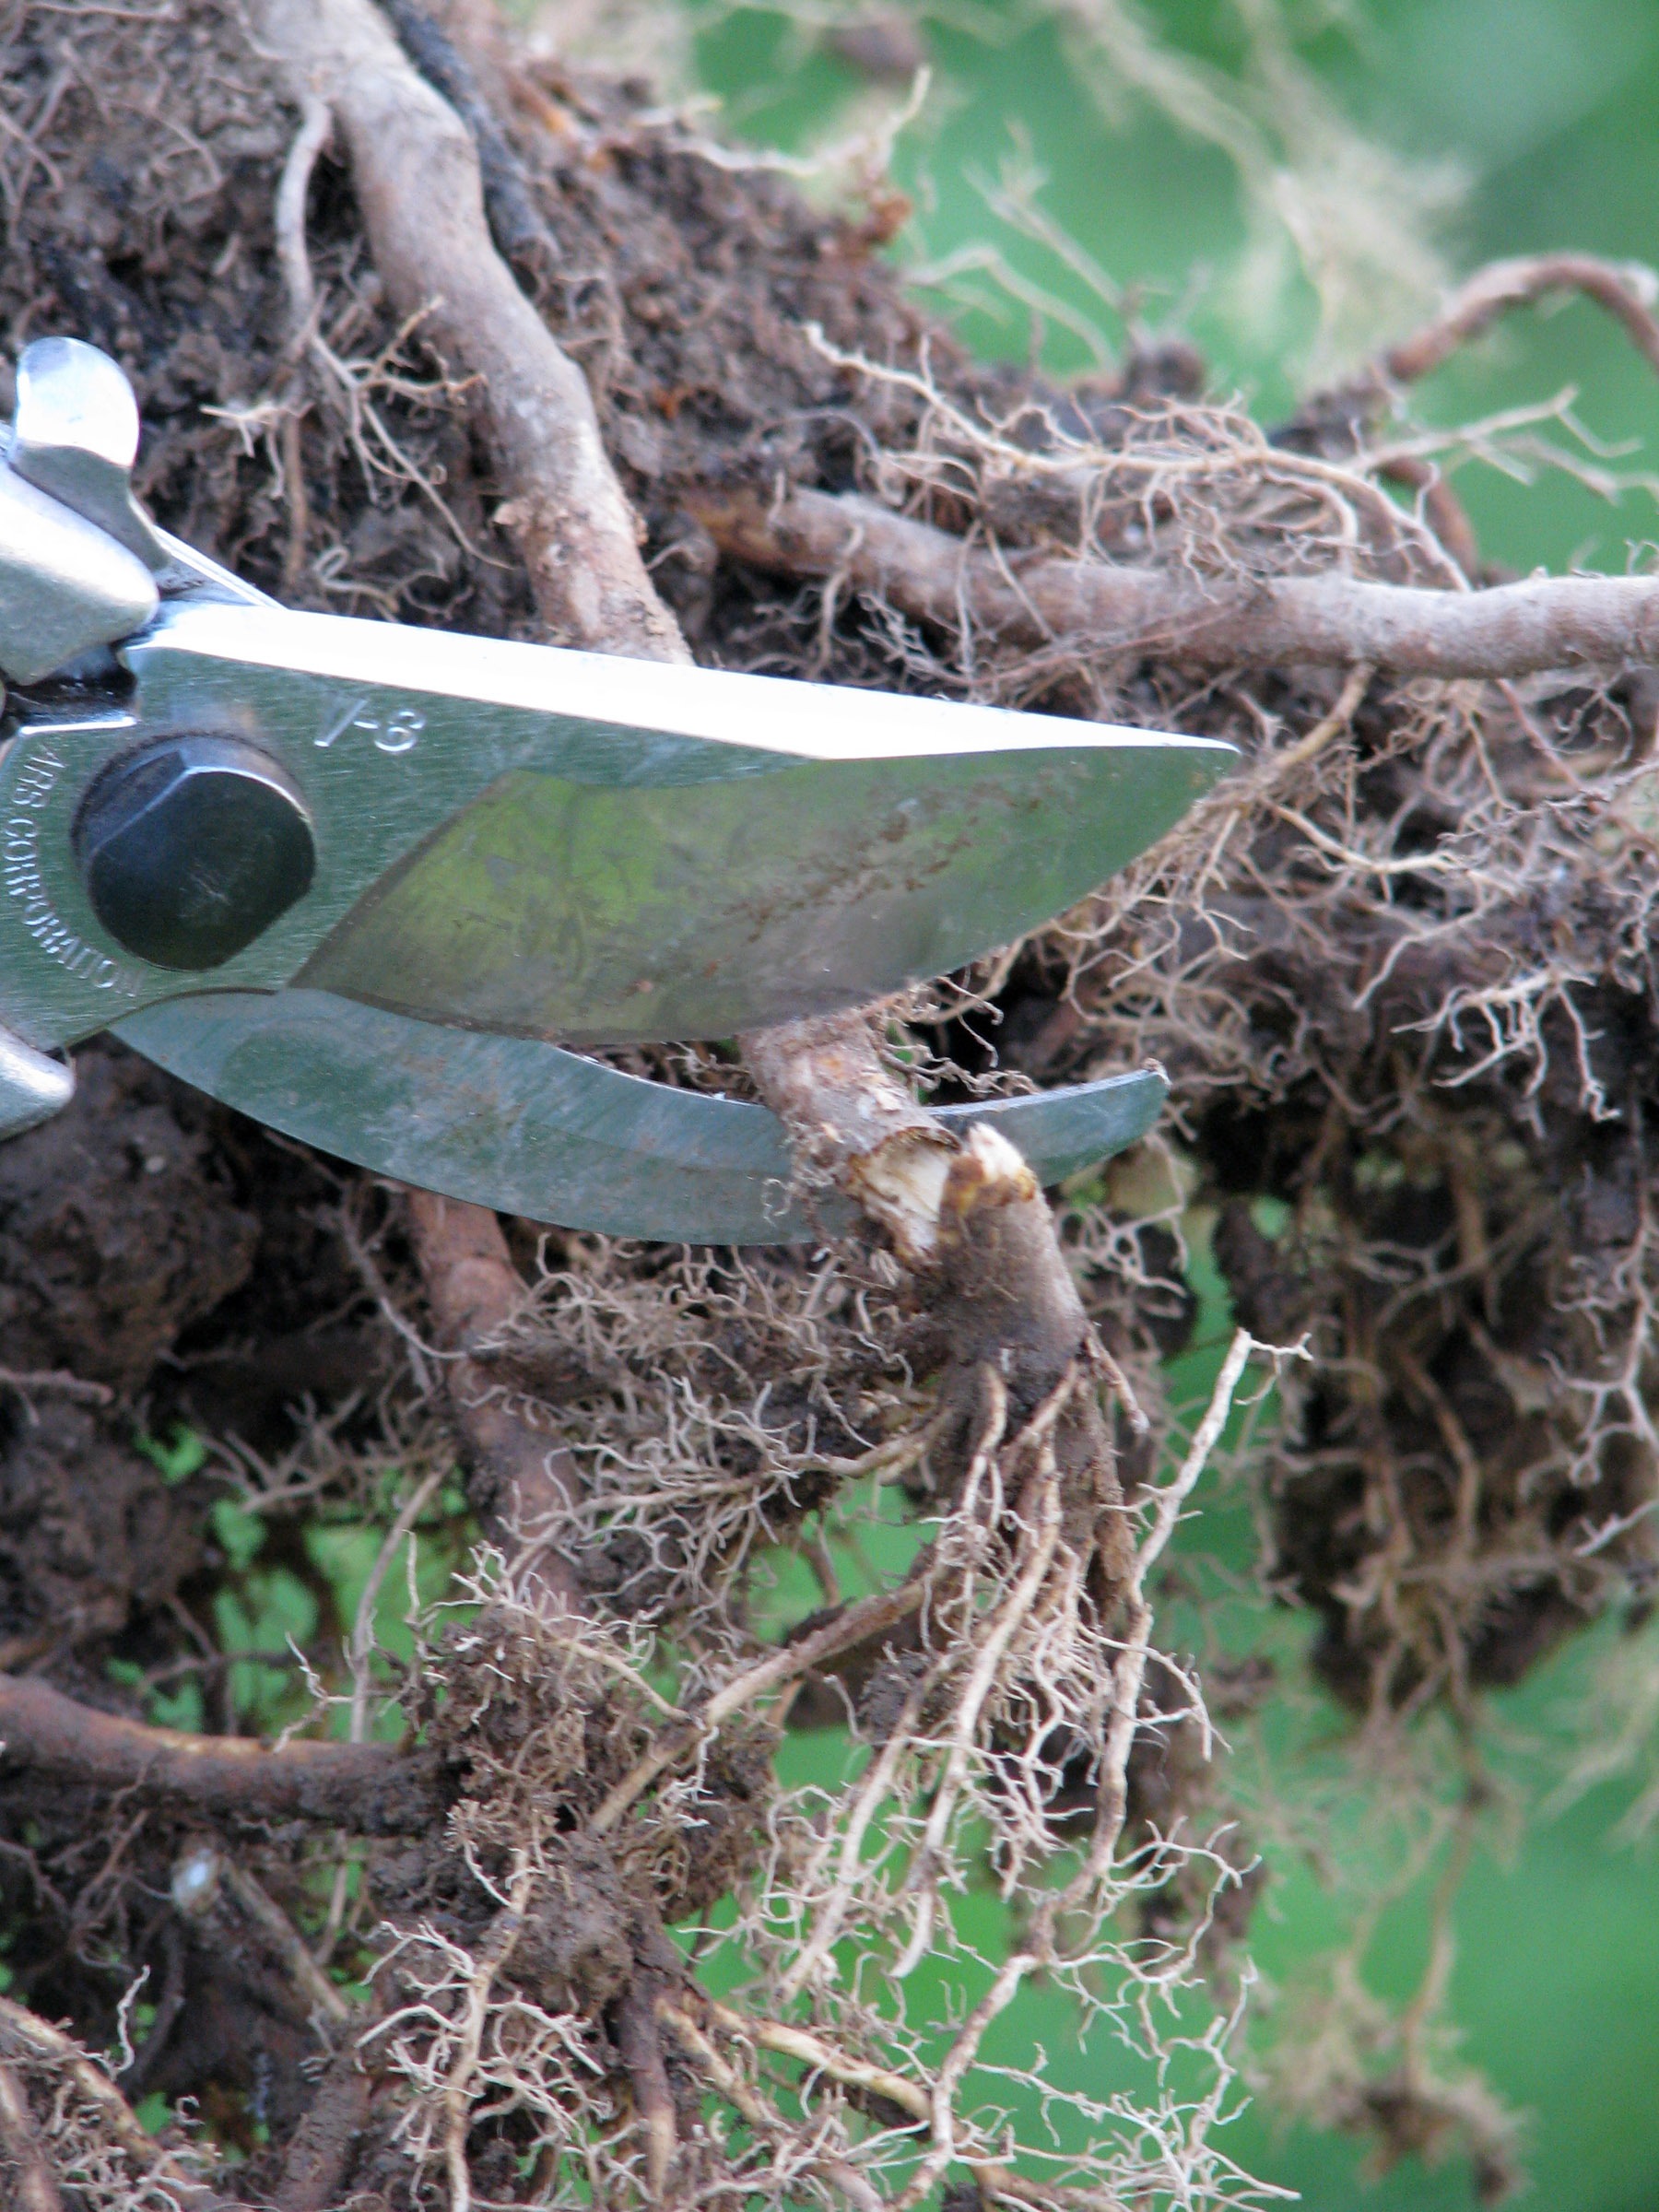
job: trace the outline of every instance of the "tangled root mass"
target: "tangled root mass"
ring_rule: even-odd
[[[72,1112],[0,1154],[0,1655],[94,1709],[217,1733],[302,1712],[288,1653],[238,1677],[229,1624],[281,1591],[297,1654],[361,1738],[386,1687],[399,1696],[420,1832],[212,1817],[154,1784],[118,1817],[41,1754],[0,1764],[0,1923],[8,1931],[0,2159],[44,2155],[69,2205],[127,2208],[230,2189],[279,2205],[656,2202],[733,2189],[763,2202],[1077,2204],[1261,2201],[1209,2139],[1253,1878],[1222,1816],[1208,1720],[1192,1668],[1151,1652],[1148,1583],[1204,1454],[1167,1470],[1158,1367],[1192,1325],[1178,1234],[1120,1175],[1069,1194],[1064,1223],[1082,1299],[1074,1359],[1023,1394],[881,1254],[669,1253],[515,1226],[521,1308],[469,1355],[488,1391],[576,1477],[435,1611],[414,1591],[415,1654],[394,1681],[342,1611],[329,1535],[387,1515],[387,1468],[423,1483],[422,1544],[458,1565],[472,1537],[399,1199],[253,1130],[109,1048],[93,1049]],[[1209,586],[1325,571],[1455,589],[1470,557],[1444,504],[1397,501],[1370,453],[1377,395],[1337,395],[1273,435],[1202,398],[1202,364],[1171,345],[1071,389],[972,363],[920,315],[879,257],[891,204],[826,217],[770,173],[722,161],[641,88],[455,40],[398,6],[408,50],[481,130],[496,240],[588,382],[655,574],[700,660],[1228,736],[1245,766],[1166,843],[1083,907],[894,1024],[892,1041],[937,1089],[1074,1080],[1160,1060],[1171,1078],[1175,1147],[1243,1329],[1312,1358],[1280,1368],[1279,1415],[1256,1456],[1272,1594],[1318,1620],[1312,1665],[1375,1727],[1512,1682],[1579,1623],[1648,1594],[1654,1571],[1653,1331],[1659,1279],[1646,1135],[1659,1041],[1650,764],[1659,699],[1649,677],[1473,686],[1249,666],[1199,681],[1162,640],[1008,636],[919,618],[897,594],[735,555],[717,522],[735,496],[855,495],[1022,559],[1157,566]],[[387,310],[342,160],[323,153],[305,210],[319,347],[298,346],[272,223],[297,119],[239,12],[191,0],[66,18],[15,0],[0,7],[5,349],[64,328],[123,360],[145,413],[141,488],[161,522],[292,604],[521,637],[537,629],[463,379]],[[983,2032],[1033,1972],[1143,2051],[1163,2003],[1203,1983],[1218,2006],[1205,2096],[1086,2113],[1086,2149],[1007,2142]],[[1404,2148],[1457,2131],[1506,2180],[1504,2127],[1475,2093],[1393,2081],[1346,2089],[1339,2117]],[[194,2100],[205,2128],[147,2151],[32,2018],[116,2053],[117,2099]],[[843,1790],[779,1788],[772,1756],[786,1722],[851,1726],[861,1757]],[[829,1544],[872,1515],[874,1485],[906,1562],[849,1605]],[[976,1995],[945,2030],[895,2014],[889,1991],[943,1950]],[[953,1927],[952,1894],[983,1878],[1011,1905],[1008,1957],[974,1959]],[[719,1921],[754,2001],[716,2002],[684,1966]],[[741,1085],[723,1055],[663,1053],[639,1064],[668,1080]],[[582,1609],[537,1578],[549,1550],[578,1562]],[[810,1561],[820,1606],[789,1599]]]

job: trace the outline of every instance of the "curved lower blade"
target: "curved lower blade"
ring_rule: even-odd
[[[790,1148],[781,1122],[761,1107],[651,1083],[540,1041],[446,1029],[304,988],[268,994],[222,993],[173,1001],[122,1020],[115,1034],[172,1074],[284,1133],[399,1180],[535,1220],[653,1241],[741,1244],[796,1243],[848,1230],[854,1217],[847,1202],[828,1193],[806,1208],[790,1188]],[[1010,1139],[1046,1184],[1061,1181],[1134,1142],[1152,1125],[1167,1091],[1163,1077],[1150,1069],[1087,1085],[940,1111],[938,1118],[952,1129],[988,1120]]]

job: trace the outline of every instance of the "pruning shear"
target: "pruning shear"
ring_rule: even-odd
[[[43,1121],[74,1092],[64,1050],[104,1029],[184,1080],[280,1131],[400,1180],[546,1221],[663,1241],[796,1241],[837,1226],[839,1200],[806,1213],[791,1194],[784,1131],[763,1108],[641,1080],[569,1048],[712,1039],[851,1006],[960,966],[1062,912],[1169,829],[1235,758],[1225,744],[921,699],[587,653],[286,609],[151,523],[131,492],[139,412],[123,371],[90,345],[49,336],[21,354],[9,445],[0,465],[0,668],[9,688],[0,728],[0,1135]],[[942,1112],[947,1125],[994,1121],[1051,1182],[1143,1135],[1165,1092],[1150,1071]]]

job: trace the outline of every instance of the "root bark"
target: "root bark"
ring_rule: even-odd
[[[137,1801],[246,1825],[300,1819],[361,1835],[406,1835],[425,1832],[441,1808],[435,1775],[428,1763],[385,1746],[295,1742],[273,1748],[248,1737],[199,1735],[149,1725],[93,1710],[37,1679],[0,1675],[0,1771],[133,1796]]]
[[[1512,678],[1555,671],[1613,673],[1659,663],[1659,581],[1642,577],[1543,578],[1467,593],[1395,584],[1334,573],[1203,582],[1160,570],[1052,555],[983,552],[937,526],[855,495],[798,489],[777,500],[747,494],[699,494],[692,502],[698,517],[727,556],[786,576],[835,580],[943,631],[1037,649],[1063,645],[1092,656],[1152,657],[1177,667],[1226,671],[1245,664],[1348,669],[1362,664],[1401,678]]]

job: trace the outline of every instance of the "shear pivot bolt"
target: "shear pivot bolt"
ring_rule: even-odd
[[[155,965],[179,971],[218,967],[250,945],[311,887],[316,853],[311,823],[300,796],[280,767],[245,741],[224,736],[193,735],[160,740],[117,759],[93,782],[76,823],[73,842],[90,902],[104,929],[127,951]]]

